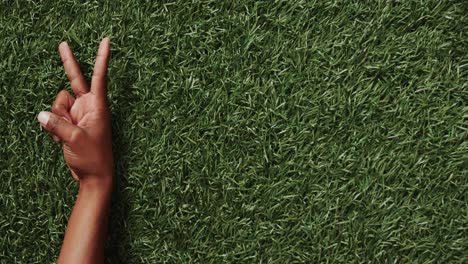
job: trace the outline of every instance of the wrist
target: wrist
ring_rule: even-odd
[[[88,193],[111,194],[112,192],[113,184],[112,175],[108,176],[89,176],[84,179],[81,179],[79,183],[80,187],[79,186],[79,191],[80,193],[84,192]]]

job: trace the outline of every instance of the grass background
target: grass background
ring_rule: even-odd
[[[91,72],[98,43],[103,36],[111,36],[112,56],[109,68],[109,97],[112,111],[117,184],[112,211],[107,261],[111,263],[205,262],[340,263],[366,262],[389,263],[467,263],[468,234],[467,163],[468,155],[467,132],[468,4],[464,1],[91,1],[18,1],[0,2],[0,263],[49,263],[55,261],[77,189],[64,164],[60,149],[34,119],[39,111],[49,109],[57,92],[68,85],[57,51],[59,41],[68,40],[88,79]]]

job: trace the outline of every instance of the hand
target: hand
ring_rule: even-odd
[[[65,90],[59,92],[52,106],[52,112],[42,112],[38,114],[38,119],[43,127],[51,133],[56,141],[61,140],[65,160],[74,179],[81,184],[88,183],[100,185],[112,183],[113,164],[112,151],[112,140],[110,118],[110,114],[107,104],[106,79],[107,67],[110,51],[110,38],[104,38],[101,42],[98,50],[90,87],[85,80],[76,61],[67,43],[63,41],[59,46],[59,52],[72,89],[77,98],[75,98]]]

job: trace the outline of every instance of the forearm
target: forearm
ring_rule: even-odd
[[[59,258],[57,263],[102,263],[104,258],[104,244],[106,237],[107,231],[108,213],[111,201],[112,180],[106,182],[92,183],[89,182],[80,184],[80,188],[77,199],[68,224]]]

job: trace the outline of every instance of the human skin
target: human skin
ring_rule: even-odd
[[[108,213],[111,201],[113,178],[112,136],[111,132],[110,113],[107,104],[107,93],[106,84],[107,66],[110,53],[110,38],[105,38],[101,41],[98,51],[90,85],[86,82],[74,57],[67,43],[63,41],[59,46],[59,52],[72,89],[76,98],[65,90],[59,92],[52,106],[52,112],[39,112],[38,119],[41,124],[53,137],[57,142],[61,142],[65,161],[71,172],[72,176],[79,185],[79,190],[76,202],[69,220],[59,257],[57,263],[102,263],[104,259],[104,245],[107,233]]]

